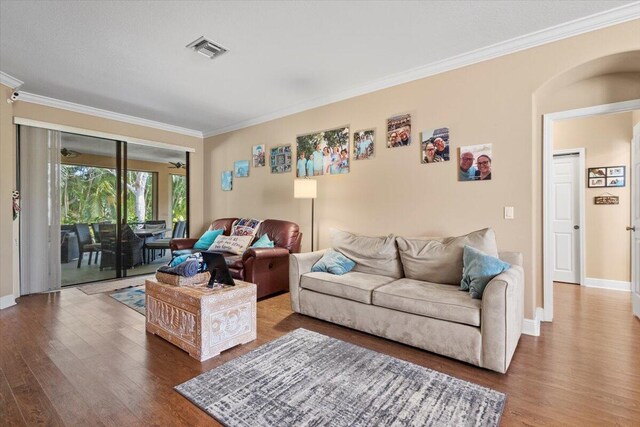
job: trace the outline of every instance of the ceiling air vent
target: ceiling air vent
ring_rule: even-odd
[[[218,45],[208,40],[203,37],[201,37],[196,40],[185,47],[190,48],[199,53],[211,59],[212,59],[223,54],[228,51],[223,47]]]

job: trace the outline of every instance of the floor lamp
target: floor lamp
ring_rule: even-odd
[[[315,251],[314,250],[314,201],[317,196],[317,181],[312,179],[304,178],[306,179],[296,179],[294,182],[294,198],[301,199],[311,199],[311,252]]]

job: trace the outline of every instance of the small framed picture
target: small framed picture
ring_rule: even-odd
[[[249,175],[249,161],[247,160],[242,160],[238,161],[234,161],[234,168],[235,176],[238,177],[248,177]]]
[[[372,159],[375,155],[374,146],[375,140],[375,129],[371,129],[369,130],[363,130],[354,132],[353,139],[354,142],[353,147],[352,159],[357,160]]]
[[[232,171],[223,171],[221,175],[221,187],[223,191],[232,191],[232,184],[233,180],[232,175]]]
[[[450,161],[449,133],[449,129],[445,127],[441,128],[422,130],[421,137],[422,142],[421,147],[421,163],[432,163]]]
[[[607,177],[607,187],[624,187],[625,185],[625,178],[623,177],[618,177],[615,176],[611,177]]]
[[[260,167],[264,167],[265,165],[265,156],[266,158],[265,150],[265,146],[266,145],[262,144],[261,145],[257,145],[252,147],[252,153],[253,167],[255,168]]]
[[[404,146],[409,146],[411,143],[411,114],[403,114],[387,119],[387,147],[392,148]]]
[[[608,167],[607,170],[607,177],[624,177],[625,173],[625,167],[623,166],[619,166],[615,167]]]
[[[604,177],[600,178],[589,178],[588,188],[601,187],[605,187],[606,185],[606,179],[607,178]]]
[[[607,168],[599,167],[597,168],[589,168],[588,171],[588,177],[591,178],[605,177],[607,174]]]

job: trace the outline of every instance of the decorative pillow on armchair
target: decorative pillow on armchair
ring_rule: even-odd
[[[258,229],[262,222],[262,220],[247,218],[241,218],[234,222],[230,236],[249,236],[253,237],[257,234]]]
[[[211,246],[208,249],[212,251],[217,251],[235,253],[233,254],[239,255],[244,253],[251,243],[254,237],[250,235],[246,236],[229,236],[219,235],[215,240]]]

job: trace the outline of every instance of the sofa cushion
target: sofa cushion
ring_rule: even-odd
[[[335,229],[331,229],[331,240],[333,248],[337,250],[356,263],[353,271],[397,278],[403,277],[402,267],[396,246],[396,237],[392,235],[385,237],[376,237],[360,236],[347,232]]]
[[[497,257],[498,254],[494,231],[488,228],[476,231],[463,236],[434,239],[412,239],[397,237],[397,242],[403,269],[406,278],[441,284],[459,285],[462,279],[463,261],[463,250],[465,245],[479,250],[490,256]]]
[[[404,278],[376,288],[373,292],[372,304],[413,314],[480,327],[481,300],[473,299],[467,292],[461,292],[458,288],[445,284],[437,284]]]
[[[371,304],[372,298],[372,291],[377,288],[393,281],[393,278],[386,276],[367,274],[353,271],[342,275],[335,275],[323,272],[316,272],[304,274],[301,278],[300,285],[303,288],[326,294],[364,303]]]

